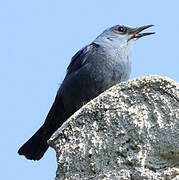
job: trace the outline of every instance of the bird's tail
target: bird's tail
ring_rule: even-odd
[[[47,140],[49,139],[44,138],[43,133],[43,126],[26,142],[18,151],[19,155],[24,155],[27,159],[34,160],[40,160],[48,148]]]
[[[57,96],[52,106],[43,125],[41,127],[23,146],[18,150],[19,155],[24,155],[27,159],[34,160],[39,160],[41,159],[48,148],[49,146],[47,143],[47,141],[56,130],[66,121],[67,117],[66,118],[64,107],[62,102]]]

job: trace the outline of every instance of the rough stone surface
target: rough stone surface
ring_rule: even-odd
[[[150,179],[163,180],[179,180],[179,84],[167,78],[156,76],[147,76],[143,78],[139,78],[122,83],[113,87],[106,91],[83,107],[78,111],[54,133],[49,142],[50,146],[56,150],[57,155],[58,167],[56,175],[56,180],[67,179],[73,180],[80,179],[103,180],[116,179],[125,180],[131,179],[136,180]]]

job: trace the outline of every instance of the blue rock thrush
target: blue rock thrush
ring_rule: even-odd
[[[101,34],[90,44],[86,46],[80,50],[73,56],[70,64],[67,69],[67,73],[59,89],[54,102],[48,114],[44,123],[36,133],[20,148],[18,152],[20,155],[24,155],[28,159],[33,160],[37,160],[41,159],[44,154],[49,147],[47,141],[56,130],[76,111],[85,104],[109,88],[118,83],[128,80],[130,75],[131,69],[131,64],[129,58],[131,49],[134,41],[141,37],[153,34],[153,32],[145,33],[139,33],[142,31],[152,26],[153,25],[142,26],[138,28],[134,28],[127,26],[117,25],[107,29]]]

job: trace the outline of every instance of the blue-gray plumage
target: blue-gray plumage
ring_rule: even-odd
[[[90,44],[86,46],[76,53],[73,57],[70,64],[67,69],[67,73],[64,80],[61,85],[59,89],[54,102],[50,110],[44,123],[38,131],[20,148],[18,152],[20,155],[24,155],[28,159],[35,160],[39,160],[43,156],[46,151],[48,147],[47,141],[56,130],[76,111],[85,104],[103,92],[107,89],[116,84],[129,79],[130,74],[131,70],[131,63],[129,58],[132,46],[134,41],[144,36],[154,34],[152,33],[139,33],[143,30],[148,28],[153,25],[143,26],[138,28],[134,28],[126,26],[117,25],[107,29],[101,34]]]

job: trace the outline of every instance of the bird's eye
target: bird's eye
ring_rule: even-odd
[[[126,31],[126,28],[122,26],[119,26],[118,28],[118,32],[123,33],[127,32]]]

